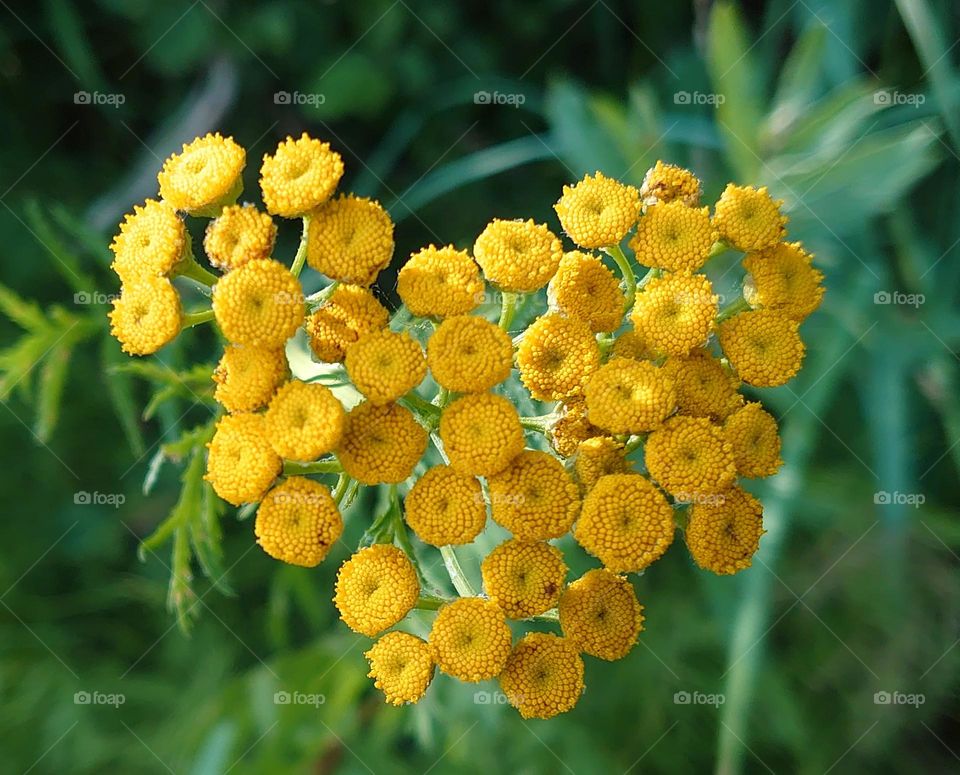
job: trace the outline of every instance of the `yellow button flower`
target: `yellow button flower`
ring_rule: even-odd
[[[705,417],[721,421],[743,404],[743,398],[737,391],[739,383],[735,376],[707,351],[702,349],[692,351],[689,356],[668,359],[663,368],[672,376],[677,392],[677,406],[680,414]]]
[[[408,703],[416,703],[424,696],[435,672],[432,651],[426,642],[409,633],[393,631],[382,636],[365,655],[371,665],[368,677],[374,678],[376,687],[384,693],[385,702],[398,706]]]
[[[257,346],[280,347],[295,333],[304,320],[304,300],[300,283],[286,267],[274,260],[253,260],[221,277],[213,290],[213,309],[217,323],[226,338],[232,343]]]
[[[667,420],[661,427],[650,434],[645,443],[645,463],[651,477],[680,502],[695,502],[699,497],[723,492],[733,484],[736,473],[732,446],[726,439],[722,428],[706,418],[698,417],[675,416]]]
[[[560,550],[545,542],[510,539],[496,547],[483,561],[481,567],[484,588],[489,597],[503,609],[507,616],[513,619],[522,619],[541,614],[556,606],[566,578],[567,568]]]
[[[320,206],[313,213],[308,232],[307,262],[314,269],[335,280],[366,287],[374,282],[378,274],[390,264],[394,249],[393,224],[388,214],[377,201],[352,195],[343,195]]]
[[[290,564],[306,567],[315,567],[324,559],[333,545],[342,536],[343,524],[338,507],[331,496],[328,488],[305,477],[291,477],[268,492],[258,508],[254,530],[257,541],[267,554],[274,558]]]
[[[636,222],[640,212],[639,194],[633,186],[625,185],[614,179],[606,177],[598,171],[594,177],[587,175],[574,186],[564,186],[562,196],[554,207],[564,231],[577,245],[587,248],[598,248],[617,245]]]
[[[536,225],[533,220],[523,220],[510,221],[494,219],[477,238],[474,247],[474,254],[487,279],[504,291],[517,292],[529,292],[537,290],[547,284],[556,271],[563,254],[562,242],[544,225]]]
[[[650,205],[660,202],[680,201],[693,208],[699,204],[702,188],[701,182],[691,171],[673,164],[668,164],[659,160],[646,173],[641,187],[640,194],[642,200],[645,205]]]
[[[220,214],[207,225],[204,241],[204,248],[210,262],[214,266],[225,272],[235,269],[252,260],[265,259],[271,257],[277,232],[277,228],[271,217],[266,213],[259,211],[254,205],[248,203],[241,205],[233,205],[225,207]]]
[[[629,473],[630,467],[626,459],[623,444],[608,436],[598,436],[581,442],[574,457],[574,473],[584,492],[591,490],[600,478],[607,475]]]
[[[443,321],[429,339],[427,345],[427,362],[437,383],[451,391],[461,393],[475,393],[487,391],[507,378],[512,368],[513,350],[511,339],[501,328],[482,318],[470,316],[454,316]]]
[[[723,322],[718,329],[718,338],[724,353],[740,378],[748,384],[759,387],[769,387],[782,385],[789,381],[800,369],[805,352],[805,347],[798,333],[798,324],[775,310],[757,310],[738,314]]]
[[[617,358],[629,358],[635,360],[653,360],[655,355],[637,332],[633,329],[629,329],[617,336],[610,351],[610,359]]]
[[[113,308],[108,314],[111,324],[111,333],[120,343],[123,351],[131,355],[146,355],[154,353],[177,337],[182,327],[182,309],[177,291],[167,278],[154,276],[141,278],[123,286],[120,296],[113,300]]]
[[[419,599],[420,589],[415,568],[407,556],[397,547],[385,544],[375,544],[358,551],[342,564],[337,576],[334,601],[342,620],[355,632],[372,637],[402,620]]]
[[[410,476],[426,449],[428,438],[426,432],[409,411],[395,403],[379,406],[364,401],[349,412],[343,436],[336,454],[344,469],[350,476],[367,485],[402,482]]]
[[[475,682],[492,678],[500,673],[510,653],[512,636],[503,610],[494,603],[480,598],[460,598],[442,607],[435,618],[429,637],[429,642],[438,666],[445,673],[466,682]]]
[[[785,237],[788,218],[779,212],[784,200],[773,200],[765,187],[760,188],[744,187],[729,182],[715,206],[713,222],[722,240],[736,249],[744,252],[760,250],[774,245]]]
[[[639,604],[632,584],[624,577],[605,569],[592,569],[571,584],[564,593],[559,603],[559,614],[561,627],[566,638],[581,651],[597,658],[612,661],[625,657],[634,646],[644,620],[643,607]]]
[[[629,244],[640,264],[672,271],[693,272],[703,266],[717,238],[717,233],[711,223],[708,208],[689,207],[679,200],[651,205],[637,225],[637,230]]]
[[[312,461],[335,449],[341,440],[346,422],[346,415],[341,404],[328,388],[320,384],[294,380],[279,388],[264,416],[266,433],[274,450],[285,459],[304,462]]]
[[[776,474],[783,462],[780,458],[781,446],[776,419],[763,409],[759,402],[750,402],[729,416],[723,426],[725,438],[732,446],[734,459],[738,474],[748,478],[764,477]]]
[[[500,685],[510,704],[517,708],[523,718],[547,719],[568,711],[575,706],[584,689],[583,677],[584,665],[576,647],[567,639],[552,634],[532,632],[524,636],[516,645],[499,677]]]
[[[525,439],[519,416],[514,406],[504,397],[488,393],[465,395],[448,406],[441,416],[439,434],[452,467],[460,473],[475,476],[491,476],[501,471],[523,450]]]
[[[218,133],[206,135],[182,146],[182,153],[170,155],[158,176],[160,196],[178,209],[194,215],[212,216],[218,214],[224,205],[234,203],[243,187],[241,175],[246,163],[246,152],[230,137],[225,138]]]
[[[559,460],[546,452],[531,450],[525,450],[515,457],[505,469],[488,479],[492,518],[519,539],[546,540],[560,537],[569,531],[580,510],[579,489]]]
[[[822,300],[824,289],[822,285],[823,274],[811,265],[812,256],[803,249],[801,243],[778,243],[772,247],[748,254],[742,264],[749,274],[744,284],[744,296],[751,306],[777,310],[794,320],[801,321],[818,308]]]
[[[397,291],[402,301],[414,316],[440,318],[468,313],[484,301],[484,283],[477,265],[467,252],[450,246],[439,248],[431,245],[413,254],[400,270],[397,279]]]
[[[626,301],[618,279],[597,257],[576,251],[572,251],[564,254],[557,271],[548,286],[548,301],[551,307],[569,317],[585,321],[593,332],[612,332],[620,326]]]
[[[307,321],[306,328],[314,355],[321,361],[333,363],[344,361],[347,347],[358,340],[361,335],[387,327],[389,320],[389,312],[367,288],[349,285],[339,285],[325,302],[311,314]]]
[[[486,522],[486,506],[481,486],[476,478],[459,473],[450,466],[440,465],[427,470],[414,484],[404,501],[405,518],[408,525],[424,543],[439,546],[470,543],[480,534]]]
[[[184,224],[174,208],[169,202],[147,199],[143,206],[135,206],[133,214],[126,214],[110,247],[115,257],[111,267],[123,283],[130,283],[145,277],[171,275],[180,261],[188,254],[188,235]]]
[[[676,391],[671,373],[667,369],[658,367],[649,361],[637,361],[625,358],[617,358],[602,366],[591,378],[587,384],[585,393],[588,418],[594,425],[614,434],[640,433],[652,430],[676,409]]]
[[[426,375],[426,360],[419,343],[407,332],[397,333],[384,329],[361,335],[357,342],[347,346],[345,363],[348,375],[355,386],[372,404],[380,405],[392,402],[420,384]]]
[[[739,488],[733,488],[717,498],[704,500],[691,506],[685,534],[688,548],[692,557],[699,567],[723,575],[730,575],[751,566],[753,555],[758,551],[760,539],[764,532],[762,521],[762,505],[756,498]]]
[[[600,351],[590,327],[583,321],[556,313],[548,313],[532,323],[524,334],[517,353],[517,362],[521,380],[534,399],[546,401],[560,400],[581,394],[585,382],[600,365]]]
[[[714,294],[710,281],[701,274],[688,275],[677,273],[671,273],[661,277],[651,279],[637,296],[632,318],[635,330],[652,351],[661,355],[682,356],[705,344],[713,329],[718,310],[718,297]]]
[[[231,345],[227,345],[212,377],[216,385],[214,397],[228,412],[248,412],[257,410],[268,404],[279,386],[288,378],[289,372],[287,360],[283,349]]]
[[[298,140],[289,137],[278,145],[274,156],[264,155],[261,171],[260,183],[264,201],[270,213],[288,218],[303,216],[330,198],[335,190],[343,173],[344,167],[340,154],[332,150],[329,144],[311,138],[304,132]]]
[[[282,460],[273,450],[266,436],[263,415],[243,413],[224,416],[218,421],[215,433],[208,445],[207,471],[205,478],[222,499],[236,506],[259,501],[282,470]]]
[[[588,421],[586,405],[583,400],[569,400],[562,405],[564,411],[560,416],[548,429],[547,435],[551,445],[558,455],[565,458],[571,457],[575,454],[580,443],[585,440],[603,434],[602,430]]]

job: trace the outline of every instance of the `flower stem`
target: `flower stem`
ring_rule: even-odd
[[[190,256],[179,263],[176,268],[176,275],[189,278],[209,288],[213,287],[219,279],[218,277],[204,268],[199,264]]]
[[[721,310],[717,318],[717,323],[721,323],[737,314],[751,309],[749,303],[741,296]]]
[[[313,309],[321,305],[328,300],[339,286],[339,281],[332,281],[329,285],[305,298],[305,301],[310,308]]]
[[[412,410],[422,415],[425,415],[434,420],[439,416],[441,410],[440,407],[428,401],[411,390],[400,399],[400,403],[408,404]]]
[[[603,250],[615,261],[622,275],[625,287],[625,291],[626,301],[624,311],[627,312],[633,307],[636,295],[637,283],[634,271],[623,251],[619,245],[614,245]]]
[[[430,595],[421,595],[418,599],[414,607],[415,608],[421,610],[437,610],[447,603],[452,602],[452,600]]]
[[[342,473],[343,470],[338,460],[334,458],[305,463],[296,461],[285,460],[283,466],[283,474],[286,476],[329,473]]]
[[[520,417],[521,426],[525,429],[535,431],[544,434],[557,418],[554,414],[530,417]]]
[[[501,291],[501,312],[498,324],[501,329],[508,332],[515,316],[519,295],[518,293],[507,291]]]
[[[341,473],[339,477],[336,485],[332,493],[332,497],[337,506],[339,507],[350,483],[351,483],[352,479],[347,473]]]
[[[295,277],[299,277],[306,260],[308,246],[309,230],[311,219],[311,215],[304,215],[302,219],[303,224],[300,242],[290,270]]]
[[[449,545],[440,547],[440,552],[444,562],[445,567],[453,585],[457,592],[462,597],[477,597],[477,593],[473,588],[463,571],[458,559],[455,554],[452,546]]]
[[[184,313],[181,320],[181,331],[213,320],[214,318],[214,313],[212,308],[194,312]]]

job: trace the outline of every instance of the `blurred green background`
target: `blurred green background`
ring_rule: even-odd
[[[0,1],[0,242],[3,247],[0,329],[0,499],[0,772],[152,773],[571,772],[893,772],[957,770],[960,595],[958,312],[960,210],[960,8],[948,0],[775,0],[771,2],[428,2],[421,0],[228,2],[224,0],[42,0],[30,5]],[[398,258],[429,242],[468,245],[491,217],[533,217],[559,228],[551,209],[562,185],[596,169],[636,184],[656,158],[690,166],[706,181],[705,201],[713,202],[726,180],[767,186],[786,201],[791,236],[815,251],[829,290],[823,307],[801,329],[809,349],[805,369],[789,386],[757,393],[781,420],[786,466],[756,489],[766,504],[767,533],[753,569],[729,579],[698,572],[679,545],[636,583],[648,627],[630,657],[612,665],[588,659],[586,694],[573,712],[549,722],[523,722],[486,683],[473,688],[438,676],[427,698],[415,708],[389,709],[365,677],[367,640],[346,631],[328,599],[343,547],[315,572],[280,566],[254,547],[251,523],[222,515],[223,557],[232,596],[215,589],[194,564],[191,633],[185,637],[166,605],[170,545],[137,561],[137,543],[161,522],[177,500],[179,470],[162,466],[149,498],[140,489],[158,444],[207,419],[205,374],[185,386],[158,367],[153,375],[108,374],[121,359],[116,343],[104,338],[105,295],[117,291],[106,246],[122,214],[154,192],[161,159],[196,135],[220,129],[248,147],[247,190],[254,199],[259,158],[285,136],[304,131],[331,141],[348,164],[343,188],[379,198],[396,218]],[[198,330],[163,352],[171,369],[216,358],[212,334]],[[277,705],[276,690],[324,694],[323,705]],[[348,539],[355,540],[376,504],[366,500],[351,513]],[[123,495],[122,507],[77,502],[80,492]],[[147,422],[139,416],[158,382],[168,399]],[[123,705],[84,704],[76,692],[123,695]],[[722,703],[682,702],[683,694],[722,695]],[[288,227],[281,255],[291,256],[297,234]]]

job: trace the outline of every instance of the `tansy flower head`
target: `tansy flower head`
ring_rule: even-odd
[[[111,267],[125,284],[145,277],[171,274],[178,263],[185,257],[188,247],[188,235],[184,224],[170,202],[147,199],[143,206],[134,206],[134,214],[126,214],[110,247],[116,257]]]
[[[212,265],[225,272],[232,270],[252,260],[269,258],[273,249],[277,232],[276,225],[268,214],[260,211],[252,204],[226,206],[219,215],[207,225],[204,241],[204,249]]]
[[[337,576],[334,601],[342,619],[353,631],[372,637],[403,619],[416,603],[420,593],[420,589],[415,568],[405,553],[395,546],[383,544],[375,544],[360,550],[342,564]]]
[[[546,542],[511,539],[497,546],[483,561],[481,567],[484,588],[491,600],[498,604],[511,619],[522,619],[541,614],[556,606],[566,577],[567,567],[559,550]]]
[[[776,420],[757,402],[750,402],[729,416],[723,426],[725,438],[731,444],[736,468],[739,475],[749,478],[773,476],[784,462],[780,458],[780,441]]]
[[[511,650],[511,633],[503,610],[494,603],[480,598],[461,598],[444,606],[439,610],[430,633],[429,642],[438,666],[444,672],[463,681],[474,682],[493,678],[501,672]]]
[[[610,358],[627,358],[635,360],[651,360],[656,356],[651,351],[640,335],[634,330],[630,329],[623,332],[614,340],[612,348],[610,352]]]
[[[212,216],[218,214],[223,206],[235,202],[242,188],[241,174],[245,166],[246,156],[244,149],[230,137],[225,138],[218,133],[206,135],[182,146],[182,153],[170,155],[158,176],[160,196],[178,209],[194,215]]]
[[[744,284],[744,296],[751,306],[777,310],[794,320],[801,321],[818,308],[822,300],[824,289],[822,285],[823,274],[811,266],[812,256],[803,249],[801,243],[778,243],[773,246],[747,255],[742,264],[749,274]]]
[[[458,393],[473,393],[486,391],[503,381],[509,376],[512,367],[513,349],[511,339],[500,327],[480,317],[468,316],[454,316],[443,321],[429,339],[427,345],[427,362],[435,380],[441,386]]]
[[[395,400],[417,386],[426,375],[426,360],[419,343],[407,332],[397,333],[384,329],[361,335],[357,342],[347,346],[345,363],[348,375],[355,386],[372,404],[381,405]]]
[[[289,218],[299,217],[306,214],[331,197],[344,171],[341,155],[332,150],[329,144],[311,138],[304,132],[297,141],[289,137],[278,145],[274,156],[265,155],[261,169],[260,183],[264,201],[270,213]]]
[[[379,406],[364,401],[349,412],[340,446],[335,452],[345,471],[351,476],[364,484],[399,483],[409,477],[426,449],[428,439],[426,432],[409,411],[395,403]]]
[[[478,536],[486,523],[486,507],[481,486],[476,478],[459,473],[450,466],[440,465],[429,469],[416,481],[404,501],[405,518],[408,525],[423,542],[436,546],[470,543]]]
[[[182,311],[179,296],[171,282],[163,277],[155,276],[141,278],[123,286],[120,296],[113,300],[113,308],[108,314],[111,324],[111,334],[118,339],[124,352],[133,355],[146,355],[154,353],[177,337],[182,327]]]
[[[569,317],[585,321],[593,332],[610,332],[619,327],[623,316],[625,298],[617,278],[597,257],[576,251],[572,251],[564,254],[557,271],[548,286],[548,301],[551,307]]]
[[[343,407],[330,390],[321,384],[293,380],[280,388],[272,400],[264,416],[266,433],[274,450],[285,459],[305,462],[312,461],[336,448],[343,435],[346,417]]]
[[[263,415],[243,413],[224,416],[218,421],[214,435],[208,446],[207,472],[205,478],[221,498],[236,506],[259,501],[281,471],[283,461],[273,450],[265,434]]]
[[[463,396],[448,406],[441,416],[439,434],[452,467],[460,473],[477,476],[491,476],[503,470],[512,459],[523,450],[525,439],[517,411],[507,398],[489,393],[482,393]]]
[[[369,286],[381,271],[389,265],[394,249],[393,224],[389,216],[378,202],[350,194],[324,203],[313,212],[308,232],[307,261],[312,268],[335,280],[362,286]]]
[[[786,383],[799,371],[805,352],[805,347],[799,335],[797,323],[775,310],[758,310],[736,314],[718,326],[718,338],[724,353],[740,378],[748,384],[759,387],[779,386]]]
[[[529,292],[537,290],[547,284],[556,271],[563,254],[561,241],[544,225],[535,224],[533,220],[521,221],[510,221],[494,219],[477,238],[474,247],[474,254],[487,279],[504,291],[517,292]]]
[[[267,259],[257,259],[249,262],[223,276],[213,288],[213,309],[217,323],[226,338],[232,343],[279,348],[293,335],[304,319],[304,300],[300,283],[287,268],[278,262]]]
[[[636,222],[640,212],[639,194],[633,186],[625,185],[614,179],[606,177],[598,171],[594,177],[587,175],[574,186],[564,186],[562,196],[554,207],[565,232],[579,246],[587,248],[600,248],[618,244]]]
[[[562,457],[569,457],[575,454],[579,444],[586,439],[601,435],[603,431],[591,423],[587,416],[586,403],[582,400],[567,401],[563,406],[563,413],[548,429],[548,438],[554,450]]]
[[[387,703],[397,706],[407,703],[416,703],[423,697],[434,675],[434,663],[431,649],[426,642],[409,633],[393,631],[382,636],[365,654],[370,664],[368,676],[375,679],[375,686],[383,692]]]
[[[228,412],[250,412],[267,405],[278,387],[288,378],[289,368],[283,349],[232,345],[227,345],[212,377],[216,385],[214,397]]]
[[[721,421],[743,404],[743,398],[737,391],[739,383],[735,376],[707,351],[702,349],[692,351],[688,356],[668,359],[663,368],[672,375],[677,392],[677,406],[680,414],[707,417]]]
[[[585,498],[575,530],[575,538],[582,547],[601,561],[610,570],[616,572],[634,572],[642,570],[661,557],[673,541],[675,528],[672,509],[661,492],[644,477],[636,474],[615,474],[600,478]]]
[[[606,569],[592,569],[571,584],[560,599],[559,608],[560,623],[565,637],[581,651],[595,657],[610,661],[624,658],[632,648],[641,629],[644,618],[633,587],[627,579]]]
[[[535,320],[525,331],[517,353],[517,361],[521,379],[534,399],[546,401],[560,400],[580,394],[585,382],[600,365],[600,350],[593,333],[584,321],[556,313],[549,313]]]
[[[268,492],[258,508],[255,523],[255,533],[257,541],[267,554],[274,558],[290,564],[306,567],[315,567],[324,559],[332,546],[342,536],[343,522],[338,508],[327,487],[305,477],[291,477]]]
[[[713,224],[718,231],[721,239],[736,249],[744,252],[760,250],[774,245],[785,237],[788,218],[779,212],[784,200],[773,200],[765,187],[760,188],[744,187],[729,182],[715,206]]]
[[[338,285],[332,294],[307,320],[306,328],[313,353],[319,360],[332,363],[342,361],[345,357],[347,347],[358,340],[361,335],[387,327],[389,320],[389,312],[367,288],[350,285]]]
[[[693,208],[699,204],[702,188],[700,180],[689,170],[672,164],[668,164],[658,160],[646,173],[639,193],[645,206],[661,202],[680,201]]]
[[[753,555],[758,551],[760,539],[764,532],[762,521],[762,506],[756,498],[736,486],[714,499],[707,499],[691,506],[685,534],[687,545],[691,555],[699,567],[723,575],[729,575],[750,567]]]
[[[632,316],[633,327],[654,353],[665,355],[685,355],[706,342],[713,328],[718,309],[718,297],[713,292],[711,283],[705,276],[698,274],[688,275],[677,273],[671,273],[658,278],[653,278],[637,296]]]
[[[579,490],[560,461],[545,451],[525,450],[515,457],[505,469],[488,479],[492,518],[519,539],[546,540],[559,537],[569,531],[580,510]]]
[[[440,248],[431,245],[413,254],[400,270],[397,279],[397,291],[401,299],[414,316],[441,318],[469,313],[483,301],[484,283],[477,265],[466,251],[458,250],[452,246]]]
[[[603,366],[590,378],[585,390],[588,419],[595,425],[613,434],[639,433],[651,430],[673,412],[676,406],[676,392],[672,376],[666,369],[659,367],[648,361],[637,361],[625,358],[616,358]]]
[[[524,636],[511,652],[503,671],[499,677],[500,685],[510,704],[517,708],[523,718],[550,718],[573,709],[584,689],[583,679],[584,665],[576,647],[567,639],[551,634],[532,632]]]
[[[634,250],[638,262],[644,265],[673,271],[690,272],[698,270],[705,262],[717,238],[717,234],[711,223],[708,208],[697,208],[688,206],[679,200],[651,205],[637,225],[637,230],[630,242],[630,247]]]
[[[574,473],[584,492],[591,490],[601,477],[614,474],[628,473],[630,469],[626,458],[623,444],[608,436],[598,436],[581,442],[574,458]]]
[[[667,420],[661,427],[650,434],[645,444],[645,463],[651,477],[680,502],[693,502],[701,496],[721,493],[733,484],[736,473],[732,446],[727,442],[721,427],[702,417],[675,416]]]

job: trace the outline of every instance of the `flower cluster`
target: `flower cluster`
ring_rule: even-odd
[[[264,208],[238,203],[246,152],[218,134],[198,139],[167,160],[159,176],[159,197],[133,209],[111,246],[123,289],[110,314],[113,332],[130,355],[151,354],[195,323],[213,322],[226,343],[212,377],[221,411],[208,446],[205,477],[219,497],[233,505],[258,504],[253,533],[263,552],[282,562],[314,568],[342,539],[346,509],[360,486],[388,485],[388,510],[368,523],[360,547],[339,568],[333,602],[347,627],[376,641],[366,653],[375,685],[393,705],[416,702],[425,694],[437,669],[466,683],[494,679],[523,717],[547,718],[573,708],[584,689],[584,655],[605,661],[624,658],[635,644],[645,619],[631,579],[661,558],[681,531],[694,564],[720,575],[749,568],[763,533],[762,506],[742,480],[774,475],[782,463],[777,421],[741,389],[783,385],[798,372],[805,352],[798,325],[821,304],[823,278],[800,243],[786,241],[786,216],[767,190],[729,184],[713,206],[702,204],[702,184],[690,171],[658,161],[638,189],[598,173],[564,188],[555,210],[570,250],[550,225],[494,218],[469,246],[430,245],[411,254],[397,274],[400,309],[392,315],[373,287],[394,254],[394,224],[376,200],[336,193],[345,167],[339,154],[313,137],[289,138],[263,159],[260,181]],[[296,378],[285,354],[301,329],[315,361],[342,379],[343,390]],[[734,253],[745,271],[741,297],[723,307],[708,272],[715,257]],[[273,258],[276,217],[302,220],[300,247],[290,267]],[[472,544],[486,530],[506,538],[484,556],[477,572],[464,573],[452,547]],[[173,279],[205,288],[210,307],[185,314]],[[456,594],[446,593],[427,577],[420,558],[438,550]],[[208,218],[203,245],[212,273],[195,259],[184,216]],[[416,609],[436,612],[426,639],[394,628]],[[578,549],[595,558],[597,566],[571,581],[564,554]],[[554,623],[558,633],[530,632],[515,640],[510,623],[533,619]],[[299,276],[309,266],[325,287],[306,297]],[[545,402],[542,415],[522,417],[518,409]],[[491,298],[500,300],[499,321],[488,319]]]

